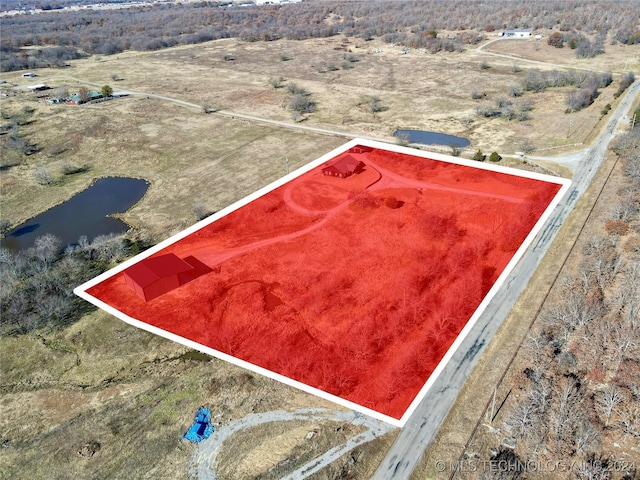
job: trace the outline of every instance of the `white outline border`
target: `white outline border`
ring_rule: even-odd
[[[489,164],[372,140],[356,138],[236,202],[188,228],[75,288],[74,293],[78,296],[127,323],[180,344],[236,365],[350,409],[367,415],[397,427],[403,427],[473,327],[477,321],[542,228],[571,185],[571,180],[502,166]],[[122,271],[141,260],[150,256],[262,196],[358,145],[364,146],[466,166],[559,184],[561,187],[503,271],[467,322],[403,415],[399,420],[300,382],[203,345],[128,316],[118,310],[87,293],[88,289]]]

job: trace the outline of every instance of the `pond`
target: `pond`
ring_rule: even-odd
[[[428,131],[404,129],[402,130],[396,130],[393,135],[396,137],[408,138],[409,143],[419,143],[427,145],[440,145],[458,147],[466,147],[470,145],[470,141],[468,139],[451,135]]]
[[[149,185],[147,181],[142,179],[115,177],[97,179],[90,187],[74,196],[67,201],[31,219],[8,232],[4,238],[0,240],[0,246],[14,251],[23,250],[33,247],[35,239],[46,234],[51,234],[61,239],[63,247],[76,243],[81,236],[85,236],[91,241],[98,236],[112,233],[117,234],[126,232],[130,227],[124,222],[116,218],[106,216],[124,212],[137,203],[145,194]]]

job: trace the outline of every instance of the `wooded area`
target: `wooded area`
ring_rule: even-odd
[[[78,282],[88,280],[107,269],[114,264],[140,251],[140,244],[129,241],[118,235],[105,235],[97,237],[90,243],[86,237],[80,238],[77,244],[69,247],[61,253],[61,240],[50,234],[38,237],[33,248],[19,252],[14,252],[4,248],[0,249],[0,309],[2,313],[2,320],[0,324],[0,336],[25,333],[38,329],[56,330],[73,323],[94,308],[73,294],[73,288]]]
[[[530,334],[514,365],[511,394],[517,400],[506,402],[505,431],[512,435],[517,446],[508,459],[513,467],[503,472],[502,478],[511,478],[518,470],[518,461],[524,463],[530,460],[580,462],[574,473],[580,479],[635,478],[637,472],[611,449],[611,445],[637,442],[640,437],[639,389],[638,385],[640,353],[640,238],[630,225],[638,222],[640,191],[640,129],[636,128],[621,136],[614,148],[618,155],[624,177],[618,184],[615,198],[605,200],[609,207],[599,233],[579,244],[572,274],[561,278],[553,299],[541,312],[538,325]]]
[[[227,8],[218,2],[148,4],[137,8],[106,10],[59,11],[28,15],[7,16],[0,19],[3,32],[0,48],[2,71],[49,66],[58,66],[75,55],[92,54],[111,55],[127,50],[156,50],[182,44],[195,44],[222,38],[237,38],[244,41],[269,41],[279,39],[304,39],[341,35],[366,39],[381,37],[387,42],[405,45],[411,48],[425,48],[434,53],[443,49],[452,51],[477,42],[487,33],[505,29],[555,30],[561,32],[568,45],[574,45],[577,55],[592,56],[603,50],[605,38],[613,43],[630,44],[640,43],[639,19],[640,11],[633,0],[584,2],[556,0],[538,0],[515,6],[509,2],[483,2],[476,0],[396,1],[373,0],[364,2],[340,1],[312,1],[295,4]],[[45,49],[22,49],[26,47],[48,47],[70,47],[47,54]],[[442,31],[454,32],[449,35],[438,35]]]

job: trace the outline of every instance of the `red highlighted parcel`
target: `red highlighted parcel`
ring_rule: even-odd
[[[401,426],[486,304],[518,260],[568,186],[567,180],[483,164],[371,141],[355,140],[76,289],[76,293],[127,322]]]

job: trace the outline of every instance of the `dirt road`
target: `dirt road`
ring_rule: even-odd
[[[333,448],[286,476],[286,480],[299,480],[307,477],[319,471],[356,447],[384,435],[394,428],[385,423],[352,411],[338,411],[323,409],[301,409],[293,411],[275,411],[248,415],[237,421],[230,422],[217,428],[215,433],[208,439],[200,443],[198,449],[192,458],[189,474],[190,478],[200,480],[218,480],[215,464],[224,442],[233,435],[245,429],[269,423],[292,421],[302,421],[313,423],[327,421],[342,422],[365,427],[365,431],[348,440],[345,444]]]

